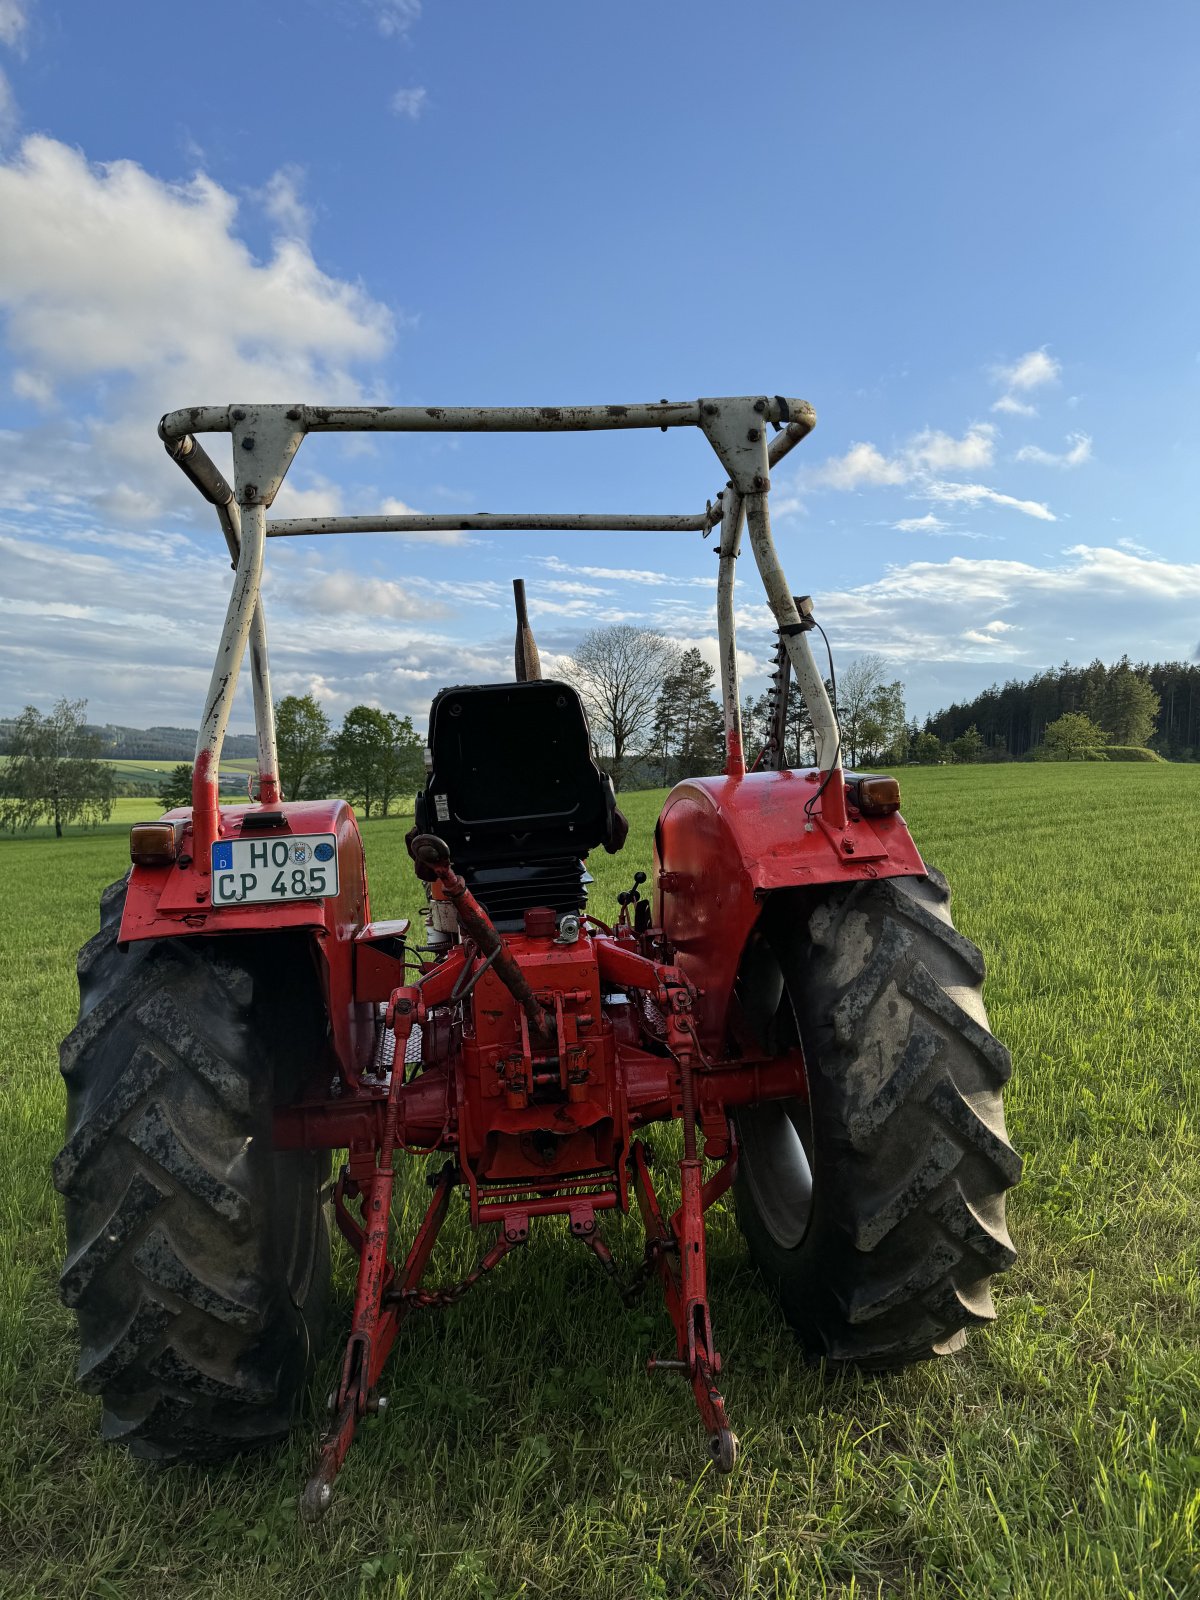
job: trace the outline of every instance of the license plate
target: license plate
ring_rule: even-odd
[[[338,867],[335,835],[331,833],[222,840],[212,844],[211,901],[214,906],[330,897],[338,894]]]

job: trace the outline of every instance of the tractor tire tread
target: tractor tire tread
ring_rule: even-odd
[[[117,944],[127,884],[122,879],[101,896],[101,930],[79,954],[80,1020],[60,1048],[68,1095],[68,1137],[53,1164],[54,1181],[67,1203],[68,1252],[60,1280],[60,1298],[76,1312],[80,1336],[79,1385],[104,1400],[102,1433],[148,1461],[210,1460],[285,1437],[307,1375],[329,1263],[317,1156],[275,1157],[269,1134],[278,1074],[286,1069],[289,1034],[279,998],[288,968],[281,951],[256,957],[252,946],[200,938]]]
[[[880,1368],[906,1365],[959,1347],[965,1330],[994,1316],[989,1279],[1016,1259],[1003,1216],[1003,1195],[1020,1177],[1021,1161],[1006,1136],[999,1090],[1011,1072],[1010,1054],[989,1031],[981,994],[985,963],[978,950],[949,923],[949,886],[932,868],[924,878],[897,878],[826,891],[807,904],[795,898],[774,908],[772,927],[797,1015],[809,1077],[815,1186],[811,1222],[799,1245],[786,1249],[769,1233],[746,1183],[737,1182],[739,1216],[757,1262],[778,1291],[785,1314],[813,1358]]]

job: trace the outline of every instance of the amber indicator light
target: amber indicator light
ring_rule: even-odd
[[[864,815],[873,816],[891,815],[900,809],[900,790],[898,780],[890,777],[861,778],[857,786],[859,811]]]
[[[136,823],[130,830],[130,858],[133,865],[154,866],[174,862],[177,856],[178,838],[175,824],[171,822]]]

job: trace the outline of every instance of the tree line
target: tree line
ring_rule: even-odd
[[[660,632],[628,624],[595,629],[583,637],[566,670],[587,705],[595,741],[618,789],[669,784],[691,776],[720,772],[724,765],[724,722],[715,670],[694,646],[682,649]],[[838,708],[845,762],[879,764],[906,759],[908,732],[902,682],[889,678],[886,661],[876,654],[856,657],[836,681],[831,677],[826,686]],[[789,702],[784,754],[788,765],[801,766],[814,760],[813,727],[802,698],[793,684]],[[765,752],[770,733],[771,699],[766,691],[758,697],[746,696],[742,706],[743,743],[750,766]]]
[[[1098,660],[1083,668],[1064,665],[989,688],[972,700],[956,703],[927,718],[922,732],[945,746],[974,730],[983,756],[992,759],[1022,759],[1047,748],[1047,731],[1064,716],[1085,717],[1099,732],[1095,744],[1122,747],[1148,747],[1170,760],[1200,760],[1200,665],[1186,663],[1134,664],[1126,657],[1109,667]]]
[[[347,712],[336,732],[327,713],[312,694],[283,697],[275,706],[276,736],[280,784],[285,798],[292,800],[323,798],[334,794],[355,804],[366,818],[388,815],[398,802],[407,810],[423,776],[423,741],[413,728],[411,718],[360,704]],[[166,808],[191,804],[192,763],[180,763],[163,783],[158,796]]]

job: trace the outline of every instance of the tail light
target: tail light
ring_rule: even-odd
[[[890,777],[863,777],[857,780],[855,796],[860,813],[866,816],[886,816],[896,813],[900,806],[900,787],[897,779]]]
[[[182,827],[178,824],[169,820],[134,824],[130,831],[130,860],[136,866],[158,866],[173,863],[177,858]]]

